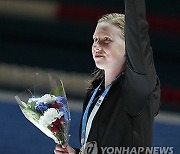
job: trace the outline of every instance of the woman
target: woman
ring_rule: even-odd
[[[148,147],[152,146],[152,134],[154,117],[158,112],[160,100],[160,84],[155,69],[153,59],[153,54],[150,45],[148,33],[148,25],[145,16],[145,0],[125,0],[125,21],[124,19],[124,15],[114,13],[105,15],[99,20],[93,36],[94,42],[92,46],[92,53],[97,69],[93,82],[87,93],[84,105],[84,112],[81,125],[81,136],[82,152],[88,142],[95,142],[98,148],[107,147]],[[58,154],[65,152],[71,154],[78,152],[68,145],[62,147],[57,145],[55,149],[55,153]]]

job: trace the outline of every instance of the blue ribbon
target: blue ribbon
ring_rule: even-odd
[[[94,90],[93,94],[90,99],[83,115],[82,124],[81,139],[82,144],[81,142],[82,146],[85,138],[86,128],[86,126],[88,117],[88,113],[91,105],[93,102],[95,96],[98,90],[101,85],[102,81],[99,86]],[[103,99],[99,100],[101,99],[99,99],[96,104],[98,106],[100,106],[103,100],[106,95],[108,92],[111,86],[110,84],[104,91],[101,96],[103,97]]]

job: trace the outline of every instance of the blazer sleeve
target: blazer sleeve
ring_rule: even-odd
[[[149,27],[146,18],[146,11],[145,0],[125,0],[125,47],[127,59],[126,67],[125,71],[124,90],[124,97],[126,110],[132,115],[136,115],[140,113],[144,107],[150,97],[150,94],[156,89],[161,89],[158,87],[160,86],[159,82],[154,65],[152,49],[150,45],[150,41],[148,33],[148,29]],[[158,96],[155,97],[160,97],[160,90],[155,92]]]

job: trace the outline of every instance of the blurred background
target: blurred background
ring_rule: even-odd
[[[0,0],[0,154],[8,154],[12,153],[16,154],[40,154],[38,153],[48,154],[53,153],[55,144],[24,118],[15,102],[14,97],[16,94],[32,84],[32,79],[30,75],[37,72],[41,73],[45,73],[49,72],[58,75],[64,83],[65,88],[69,101],[72,117],[70,144],[75,147],[79,147],[78,132],[79,123],[81,115],[81,108],[90,76],[94,69],[94,65],[91,53],[92,36],[95,28],[97,19],[103,14],[113,12],[124,13],[124,4],[123,0],[100,1],[90,0],[30,0]],[[154,130],[154,146],[174,146],[174,153],[180,153],[180,73],[180,13],[179,9],[180,3],[178,0],[151,0],[147,0],[147,18],[150,27],[149,32],[151,39],[151,43],[154,53],[154,60],[156,67],[157,73],[161,81],[161,110],[155,121]]]

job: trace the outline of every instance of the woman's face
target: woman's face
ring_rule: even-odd
[[[125,62],[125,44],[124,37],[120,28],[112,24],[105,22],[101,22],[97,24],[93,37],[94,42],[93,43],[92,48],[92,52],[93,58],[95,62],[97,68],[105,70],[110,69],[117,68],[121,69],[123,66]]]

